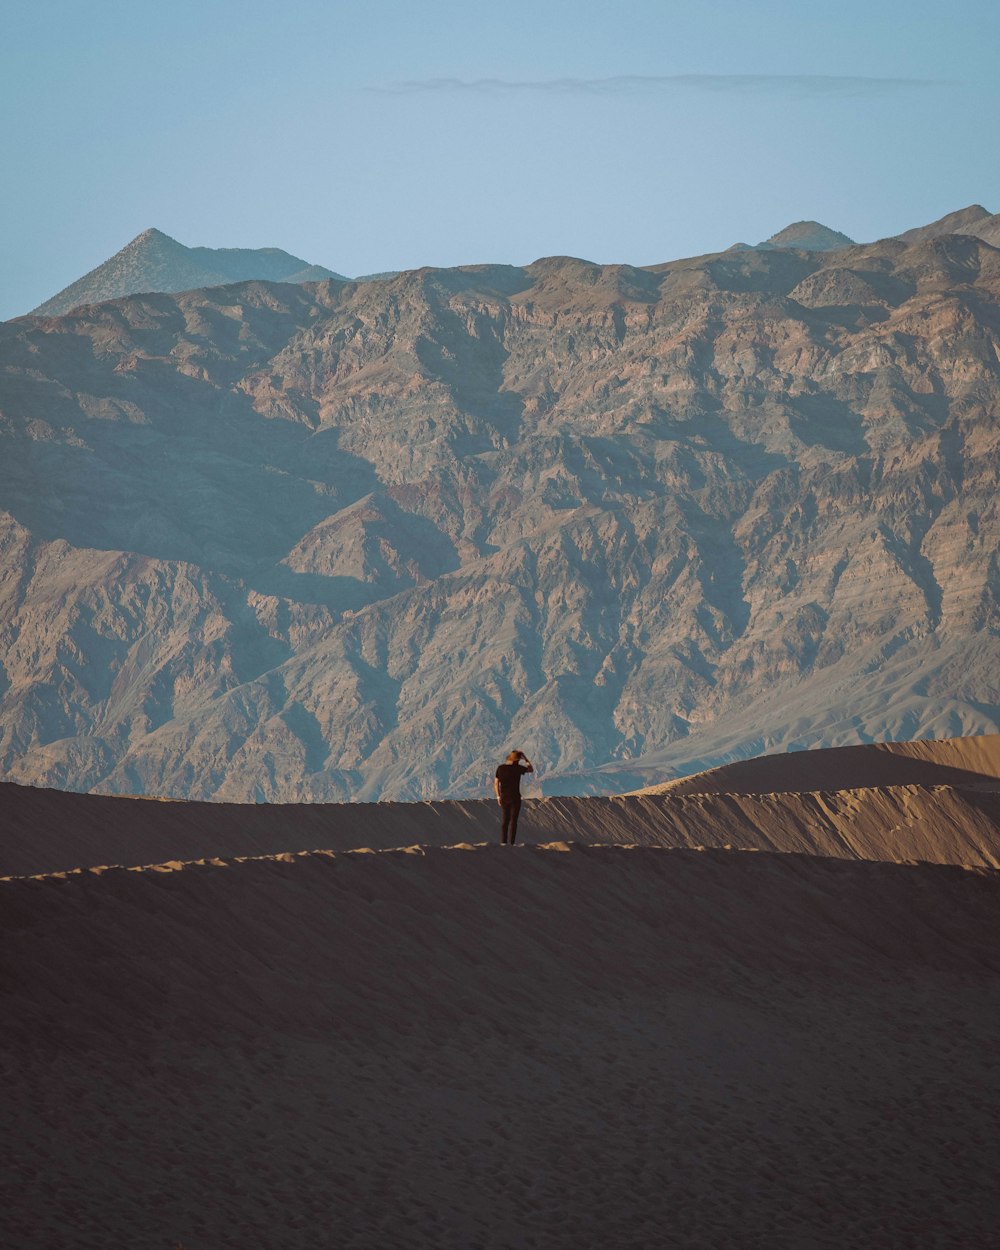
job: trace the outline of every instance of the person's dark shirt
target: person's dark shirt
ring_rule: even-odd
[[[499,783],[501,799],[511,799],[520,798],[520,777],[531,770],[519,764],[503,763],[496,769],[496,777]]]

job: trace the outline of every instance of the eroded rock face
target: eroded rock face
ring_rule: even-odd
[[[736,251],[642,270],[554,257],[528,265],[414,271],[378,284],[242,285],[116,301],[56,319],[22,319],[0,326],[0,505],[4,510],[0,596],[0,761],[7,779],[79,789],[249,800],[398,798],[482,793],[498,756],[513,744],[527,748],[555,791],[622,789],[668,771],[780,746],[990,731],[1000,727],[997,480],[1000,433],[1000,251],[968,234],[892,241],[829,252]]]

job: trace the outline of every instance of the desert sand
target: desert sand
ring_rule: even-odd
[[[752,758],[635,791],[640,794],[687,794],[793,792],[851,789],[906,785],[953,786],[984,790],[1000,790],[1000,734],[961,738],[877,743],[857,746],[793,752]]]
[[[973,738],[863,746],[761,757],[618,797],[526,799],[522,811],[519,837],[530,842],[562,840],[654,846],[759,849],[895,861],[911,859],[1000,867],[1000,734]],[[184,802],[76,794],[0,782],[0,875],[29,875],[111,863],[133,866],[167,861],[319,849],[390,848],[416,843],[433,846],[490,840],[497,835],[497,810],[494,800],[358,804],[249,804]]]
[[[1000,1138],[1000,892],[998,815],[981,766],[970,788],[908,784],[838,790],[539,801],[526,827],[528,845],[505,849],[485,841],[477,805],[408,805],[395,827],[425,824],[420,846],[347,850],[352,812],[318,808],[304,829],[290,811],[243,833],[315,843],[326,818],[342,847],[270,854],[220,851],[209,806],[3,790],[4,807],[37,800],[36,859],[107,850],[125,836],[133,864],[26,873],[1,880],[4,1246],[69,1250],[366,1247],[789,1247],[993,1247],[1000,1216],[994,1173]],[[148,812],[161,835],[202,844],[204,855],[154,865],[140,816]],[[354,810],[355,832],[393,833],[393,804]],[[690,845],[715,823],[748,849]],[[541,841],[538,812],[577,836]],[[101,828],[94,809],[127,816],[128,829]],[[241,832],[229,807],[221,810],[222,841]],[[429,843],[457,827],[472,834],[451,847]]]

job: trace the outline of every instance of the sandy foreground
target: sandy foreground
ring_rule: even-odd
[[[997,1247],[1000,1222],[1000,1051],[1000,833],[985,770],[971,787],[906,785],[796,795],[694,795],[613,800],[544,800],[564,825],[576,809],[583,836],[521,846],[475,844],[235,857],[189,809],[188,835],[210,859],[145,867],[93,868],[0,880],[3,1099],[0,1246],[109,1250],[361,1247]],[[64,816],[47,836],[64,868],[92,797],[35,792],[40,806]],[[679,839],[714,821],[743,830],[743,843],[788,843],[779,850],[696,849]],[[648,844],[622,845],[630,819]],[[347,840],[347,813],[326,811]],[[149,810],[209,806],[132,802]],[[932,857],[906,853],[911,839],[936,853]],[[143,851],[142,827],[130,826],[131,845]]]

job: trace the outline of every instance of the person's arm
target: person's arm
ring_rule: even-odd
[[[521,756],[521,766],[524,772],[529,773],[533,773],[534,771],[533,766],[528,758],[523,753]]]
[[[494,787],[495,793],[498,803],[502,801],[501,800],[500,785],[499,778],[495,776],[494,781]]]

